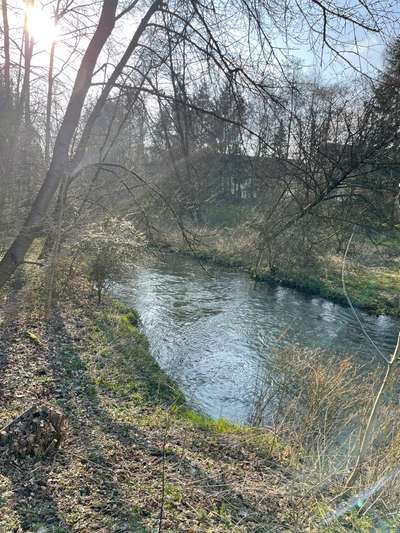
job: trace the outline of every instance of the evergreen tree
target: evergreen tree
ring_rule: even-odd
[[[400,145],[400,39],[396,39],[387,50],[384,72],[374,92],[374,106],[371,116],[371,126],[374,144],[379,150],[380,156],[377,161],[377,171],[369,180],[369,185],[373,192],[376,208],[381,217],[393,225],[397,224],[399,220],[400,157],[399,153]]]

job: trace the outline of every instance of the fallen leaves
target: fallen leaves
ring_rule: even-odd
[[[15,443],[16,456],[33,456],[10,462],[10,457],[0,451],[0,531],[28,531],[41,529],[78,532],[99,531],[109,532],[132,531],[144,532],[157,529],[160,504],[161,473],[164,460],[168,499],[164,523],[165,532],[203,532],[254,531],[267,520],[269,525],[279,518],[281,524],[285,523],[285,503],[288,499],[284,486],[284,470],[278,477],[276,464],[273,470],[235,435],[216,434],[201,430],[173,414],[163,457],[164,423],[168,414],[162,401],[147,400],[143,391],[127,388],[127,373],[136,371],[126,354],[119,353],[119,347],[132,341],[133,350],[142,342],[141,336],[131,339],[122,331],[101,333],[98,323],[107,319],[107,307],[98,308],[88,299],[82,297],[79,305],[71,299],[65,302],[49,322],[40,318],[40,313],[20,312],[6,324],[0,346],[0,389],[3,409],[0,417],[1,425],[25,411],[30,413],[6,431],[3,438]],[[66,439],[60,451],[52,457],[46,457],[46,449],[57,442],[57,426],[42,411],[42,405],[67,415],[69,423]],[[107,387],[103,376],[112,377],[113,388]],[[149,371],[146,367],[139,383]],[[32,404],[41,407],[30,410]]]

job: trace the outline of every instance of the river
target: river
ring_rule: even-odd
[[[311,297],[293,289],[261,283],[255,285],[246,273],[208,265],[204,267],[192,259],[169,254],[162,258],[137,267],[129,281],[115,288],[115,295],[127,304],[137,309],[140,314],[145,333],[149,339],[152,353],[161,366],[178,384],[191,405],[214,418],[223,417],[235,422],[245,423],[249,417],[256,380],[269,351],[291,343],[300,343],[309,347],[321,347],[337,353],[350,354],[372,363],[377,359],[375,350],[363,334],[350,309],[318,297]],[[367,332],[385,354],[392,352],[400,325],[400,321],[386,316],[375,317],[358,312]]]

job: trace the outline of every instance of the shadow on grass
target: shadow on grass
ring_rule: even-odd
[[[52,467],[52,458],[36,464],[30,459],[20,460],[9,456],[6,449],[0,449],[0,474],[10,481],[12,492],[12,510],[18,521],[15,531],[35,531],[41,527],[52,528],[47,530],[55,533],[68,531],[67,526],[59,512],[58,507],[52,496],[52,490],[48,485],[48,477]],[[6,406],[12,404],[11,413],[15,408],[15,400],[17,392],[20,398],[26,384],[18,375],[20,359],[16,364],[16,354],[20,355],[25,350],[35,356],[39,348],[34,346],[27,348],[21,346],[20,341],[24,336],[24,330],[21,330],[19,319],[20,311],[18,303],[18,293],[14,292],[8,302],[4,303],[2,321],[0,327],[0,402],[4,415],[10,414]],[[0,498],[0,524],[5,513],[1,508],[5,505],[6,499]],[[69,461],[61,452],[58,457],[58,462],[65,464]],[[11,531],[15,529],[4,529],[0,526],[0,531]],[[31,369],[24,369],[26,375]],[[16,376],[12,375],[15,370]],[[8,418],[7,422],[12,422]],[[0,423],[0,428],[4,425]],[[8,518],[13,521],[12,517]]]
[[[132,520],[132,504],[121,494],[117,483],[105,475],[114,464],[109,464],[103,442],[109,438],[123,444],[124,456],[134,458],[139,451],[146,455],[148,461],[153,462],[155,456],[161,462],[162,452],[161,432],[146,433],[132,423],[122,423],[113,419],[103,407],[96,393],[96,386],[89,374],[84,362],[80,357],[77,347],[66,326],[60,313],[54,315],[51,327],[56,329],[56,335],[49,334],[57,342],[51,351],[54,355],[51,362],[55,380],[62,391],[59,401],[80,439],[85,445],[82,458],[88,464],[98,469],[99,477],[98,481],[106,484],[106,491],[100,496],[107,510],[108,516],[114,526],[120,521]],[[168,470],[172,470],[172,475],[180,476],[191,484],[195,483],[207,495],[224,505],[228,504],[235,519],[242,522],[244,508],[248,515],[260,515],[262,512],[254,502],[246,501],[242,494],[225,482],[221,491],[221,480],[218,471],[215,477],[206,472],[195,462],[170,450],[167,458]],[[167,383],[160,384],[158,390],[148,373],[157,372],[157,364],[146,359],[145,364],[155,364],[153,369],[140,368],[140,363],[133,361],[134,371],[138,373],[148,396],[149,404],[165,404],[167,399],[172,400],[176,399],[176,393],[171,392]],[[112,344],[116,342],[111,330],[106,332],[107,341]],[[207,456],[209,451],[200,449],[196,445],[196,454]],[[135,480],[135,472],[130,472],[130,481],[140,482],[140,478]],[[159,511],[156,504],[151,511],[155,519]],[[161,485],[161,464],[158,477],[153,480]],[[140,531],[141,524],[137,521],[134,531]],[[113,441],[108,441],[106,445],[109,451]],[[106,359],[107,364],[113,365],[113,359]],[[202,505],[206,507],[211,503],[202,501]],[[154,493],[157,500],[160,493]],[[224,493],[220,498],[215,495]],[[95,440],[101,436],[101,442]]]
[[[68,335],[60,318],[56,318],[47,325],[47,335],[41,334],[42,347],[34,347],[47,362],[47,373],[53,375],[54,382],[45,399],[38,385],[36,401],[48,400],[59,404],[68,417],[70,425],[64,450],[58,451],[55,456],[36,462],[29,458],[17,459],[0,450],[0,474],[8,480],[9,494],[6,499],[0,499],[0,524],[5,524],[6,530],[0,526],[0,531],[12,531],[15,523],[15,530],[36,531],[44,527],[47,531],[57,533],[72,531],[146,531],[141,524],[138,514],[120,492],[112,469],[103,453],[102,444],[94,438],[91,425],[101,423],[103,430],[118,434],[122,440],[125,429],[110,426],[111,421],[102,418],[102,412],[90,394],[91,383],[85,372],[74,372],[76,367],[83,368],[83,364],[75,350],[73,340]],[[7,335],[1,338],[0,370],[3,370],[6,361],[11,361],[19,337],[18,322],[13,322],[18,314],[10,315],[7,321]],[[24,390],[24,380],[11,393],[20,392],[22,410],[26,400],[21,396]],[[29,365],[28,374],[32,384],[35,380],[35,375]],[[0,377],[0,387],[8,392],[9,384],[4,387]],[[21,360],[14,371],[20,370]],[[28,358],[32,354],[27,350],[25,354]],[[72,357],[66,357],[66,350]]]
[[[34,531],[39,530],[44,527],[47,531],[51,531],[55,533],[67,532],[69,529],[58,509],[58,505],[53,496],[53,488],[48,486],[48,480],[52,467],[51,460],[47,460],[40,463],[34,463],[30,460],[19,461],[11,460],[0,461],[0,473],[4,476],[8,478],[11,483],[13,494],[14,511],[18,519],[19,524],[15,531]],[[57,463],[65,463],[69,460],[61,453],[57,459]]]
[[[7,399],[5,395],[9,392],[4,385],[4,378],[9,362],[9,356],[12,351],[17,325],[16,320],[18,316],[17,289],[13,293],[2,301],[0,299],[0,401],[3,406]]]
[[[79,353],[75,338],[71,337],[60,314],[56,309],[49,325],[50,355],[50,364],[58,393],[56,401],[68,419],[73,443],[65,442],[66,454],[74,453],[74,463],[79,463],[75,468],[79,471],[75,477],[76,486],[71,488],[71,497],[85,506],[79,518],[86,524],[82,530],[89,531],[105,527],[104,531],[146,531],[137,512],[125,496],[121,493],[114,469],[119,467],[107,458],[107,450],[110,454],[110,442],[106,442],[109,435],[125,444],[141,442],[142,446],[149,446],[142,435],[136,432],[134,438],[129,436],[133,428],[115,422],[107,414],[99,403],[96,393],[96,387],[89,375]],[[72,493],[77,489],[80,496]]]
[[[69,419],[70,428],[63,451],[58,452],[54,459],[33,464],[17,464],[3,461],[0,472],[10,481],[13,498],[12,506],[23,530],[34,530],[44,526],[55,532],[70,531],[144,531],[143,518],[151,513],[153,521],[158,519],[162,464],[162,431],[142,430],[133,423],[123,423],[113,419],[107,411],[96,393],[97,387],[86,366],[80,354],[81,348],[80,340],[88,336],[81,324],[81,330],[72,329],[65,323],[61,313],[56,310],[43,335],[45,351],[39,356],[46,361],[48,375],[52,376],[53,383],[47,394],[47,399],[58,404]],[[202,496],[191,502],[190,489],[188,495],[190,509],[195,513],[192,504],[215,515],[214,507],[228,508],[234,521],[243,522],[243,511],[249,516],[262,516],[263,509],[234,488],[221,477],[221,473],[210,474],[194,460],[169,449],[166,461],[167,476],[171,483],[181,483],[201,490]],[[156,364],[149,356],[144,342],[142,360],[127,359],[144,392],[146,404],[156,406],[178,398]],[[142,491],[152,490],[153,503],[142,505],[132,501],[129,487],[136,484],[135,497]],[[104,340],[118,351],[117,340],[111,324],[108,329],[103,326]],[[198,442],[194,450],[197,455],[208,459],[212,450]],[[151,475],[140,485],[144,461]],[[104,361],[111,367],[115,362],[111,356]],[[10,356],[8,347],[4,346],[4,358]],[[119,392],[115,396],[111,390],[110,395],[118,402]],[[225,520],[216,516],[212,524]],[[138,343],[143,342],[143,337],[138,338]],[[38,391],[38,399],[43,397]]]

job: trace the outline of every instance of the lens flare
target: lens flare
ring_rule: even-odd
[[[49,50],[54,42],[56,41],[59,35],[57,26],[54,19],[51,14],[37,5],[29,5],[25,7],[27,29],[29,34],[33,39],[37,46],[44,49]]]

